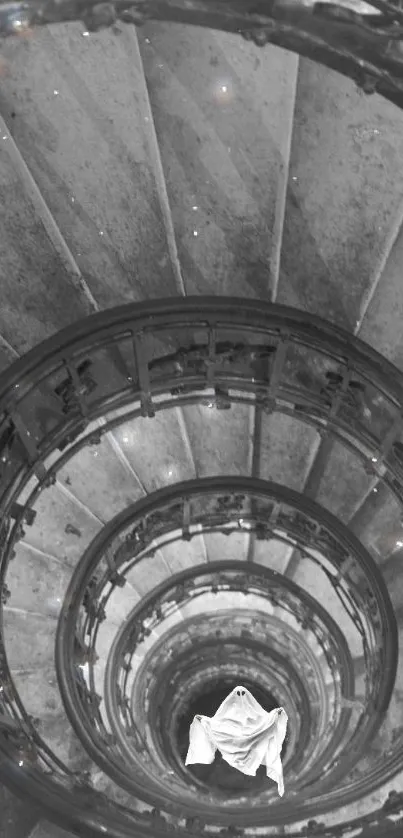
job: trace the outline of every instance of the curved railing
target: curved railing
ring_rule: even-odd
[[[371,0],[367,2],[352,0],[314,2],[310,0],[265,0],[252,4],[244,0],[195,0],[191,3],[181,0],[112,0],[108,3],[100,3],[95,0],[0,0],[0,35],[20,34],[31,27],[80,19],[88,30],[95,30],[113,25],[120,21],[141,25],[150,20],[159,20],[186,23],[237,33],[261,46],[270,43],[295,52],[327,66],[351,78],[368,94],[376,91],[399,107],[403,107],[403,9],[400,2],[393,3],[386,0]]]
[[[285,755],[282,759],[289,777],[289,755],[292,754],[295,775],[303,764],[306,749],[309,745],[319,714],[312,711],[308,691],[295,668],[267,637],[266,641],[256,639],[250,626],[251,616],[243,616],[244,628],[240,627],[239,612],[226,609],[212,614],[209,621],[212,637],[202,637],[207,628],[202,618],[185,621],[182,629],[167,633],[161,643],[156,645],[151,656],[147,656],[138,671],[136,681],[141,685],[133,690],[132,706],[149,704],[148,718],[150,729],[154,735],[156,748],[170,763],[175,772],[196,789],[201,788],[201,782],[184,767],[189,736],[181,737],[181,726],[184,717],[189,716],[189,708],[196,699],[217,683],[226,685],[238,679],[247,687],[256,690],[256,683],[264,694],[275,694],[282,706],[287,706],[292,722],[287,731]],[[171,663],[168,652],[174,643],[178,649]],[[166,683],[171,685],[171,696],[166,694]],[[233,620],[233,627],[228,627],[228,620]],[[142,722],[145,714],[139,713]],[[270,622],[267,631],[273,626]]]
[[[303,770],[292,789],[295,794],[310,783],[310,796],[317,798],[329,787],[337,790],[326,795],[326,810],[333,808],[338,796],[337,783],[353,766],[379,729],[393,689],[396,669],[396,626],[388,593],[380,572],[356,539],[335,519],[314,503],[283,487],[246,478],[220,477],[177,484],[154,493],[125,510],[105,526],[83,555],[72,576],[60,617],[56,650],[56,662],[60,689],[70,721],[91,755],[115,781],[148,802],[162,797],[170,812],[189,805],[208,821],[214,798],[210,791],[207,802],[199,791],[196,796],[172,780],[165,790],[163,780],[153,781],[158,772],[143,750],[139,758],[126,742],[127,736],[118,721],[118,706],[125,697],[120,685],[125,687],[131,658],[141,643],[172,611],[179,599],[182,607],[198,593],[194,587],[197,576],[204,578],[206,586],[258,593],[280,609],[282,599],[289,611],[300,616],[301,622],[311,619],[322,652],[333,670],[337,669],[337,644],[339,633],[319,604],[292,583],[257,566],[237,563],[238,569],[225,581],[226,562],[222,563],[221,582],[216,578],[217,567],[201,566],[188,571],[179,578],[170,578],[141,600],[116,636],[107,666],[105,703],[118,746],[115,754],[112,745],[102,754],[107,732],[99,712],[95,723],[95,695],[77,684],[74,663],[74,646],[78,638],[78,628],[88,640],[89,682],[94,685],[93,662],[97,657],[96,639],[99,621],[105,619],[115,587],[124,585],[128,572],[142,561],[152,562],[157,549],[182,538],[187,541],[202,538],[204,532],[224,531],[230,538],[231,530],[283,541],[297,547],[307,556],[315,555],[318,569],[326,572],[348,600],[355,623],[363,641],[363,653],[369,675],[363,710],[356,731],[349,730],[348,755],[335,767],[337,750],[329,766],[316,751],[314,767],[306,754],[308,774]],[[276,808],[276,823],[282,818],[290,822],[298,818],[307,806],[305,791],[300,806],[298,797]],[[254,804],[253,821],[271,823],[266,800]],[[246,823],[251,823],[250,807],[246,807]],[[320,549],[325,551],[326,560],[320,563]],[[241,813],[234,806],[237,822],[241,822]],[[127,770],[122,766],[122,753],[127,761]],[[334,567],[331,573],[326,567],[328,561]],[[337,728],[334,735],[339,739],[341,731]],[[324,734],[316,730],[316,739]]]
[[[348,334],[304,313],[252,301],[200,297],[181,301],[169,299],[108,311],[73,326],[41,345],[11,367],[0,379],[1,557],[2,608],[7,597],[6,572],[14,548],[35,516],[34,503],[43,488],[52,484],[60,467],[75,451],[130,416],[151,416],[167,407],[200,403],[220,410],[238,402],[293,416],[343,444],[365,467],[368,473],[400,502],[403,496],[402,431],[403,388],[400,374],[387,361]],[[114,806],[89,788],[84,776],[79,780],[50,753],[18,699],[8,666],[2,638],[0,650],[0,771],[9,786],[49,808],[52,817],[91,835],[101,835],[106,824],[112,835],[164,834],[163,818]],[[397,746],[380,761],[377,771],[340,789],[340,805],[367,793],[403,767],[402,747]],[[338,563],[340,580],[353,590],[357,578],[339,548],[339,540],[325,538],[323,548]],[[308,550],[312,529],[294,520],[293,542]],[[354,824],[380,822],[385,836],[392,827],[391,814],[374,813]],[[386,654],[397,655],[397,643],[392,625],[383,634],[382,646]],[[323,835],[344,833],[353,828],[351,823],[322,828]],[[184,836],[202,830],[193,823],[178,827]],[[363,582],[369,566],[364,548],[359,546],[363,556]],[[368,619],[380,622],[369,601]],[[48,455],[59,450],[59,455],[47,465]],[[390,689],[394,678],[392,665],[388,672]],[[394,798],[397,813],[402,801]],[[373,707],[375,715],[387,710]],[[360,604],[365,612],[365,592]]]

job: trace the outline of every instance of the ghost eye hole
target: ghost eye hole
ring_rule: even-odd
[[[238,690],[237,693],[238,696],[243,695],[245,695],[245,690]]]

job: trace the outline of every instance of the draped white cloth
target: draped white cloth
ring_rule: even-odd
[[[266,765],[267,776],[277,783],[279,796],[284,795],[283,771],[281,757],[281,751],[286,733],[288,718],[283,708],[277,708],[268,713],[259,704],[248,690],[242,686],[237,686],[222,703],[213,717],[196,715],[190,727],[189,738],[189,747],[185,765],[197,763],[208,764],[213,763],[217,748],[228,764],[247,775],[256,775],[257,768],[262,764]]]

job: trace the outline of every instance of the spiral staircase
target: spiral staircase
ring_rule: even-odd
[[[302,37],[277,16],[262,36],[262,8],[233,1],[231,24],[220,3],[150,3],[156,20],[147,22],[121,4],[90,7],[39,1],[33,4],[0,4],[0,51],[0,614],[0,838],[87,838],[251,836],[397,838],[403,831],[403,278],[403,115],[398,106],[400,28],[387,3],[327,5],[324,21],[333,21],[330,40],[360,17],[366,39],[376,13],[394,27],[394,40],[370,62],[359,49],[325,51],[315,27]],[[189,726],[195,713],[212,714],[229,690],[242,682],[267,710],[284,705],[290,722],[282,755],[286,790],[282,800],[261,767],[255,777],[244,777],[218,758],[212,766],[185,766]],[[254,16],[249,32],[239,24],[241,13]]]

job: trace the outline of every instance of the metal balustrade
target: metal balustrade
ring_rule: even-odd
[[[198,0],[190,4],[184,0],[112,0],[108,3],[101,3],[96,0],[14,0],[0,0],[0,36],[20,36],[34,27],[76,20],[80,20],[90,32],[121,23],[133,23],[138,26],[153,20],[190,24],[236,33],[262,47],[271,44],[290,50],[327,66],[349,77],[367,94],[377,92],[398,106],[403,107],[403,68],[402,53],[403,31],[403,10],[400,2],[393,3],[386,0],[342,0],[338,2],[302,0],[263,0],[255,5],[237,0]]]
[[[2,611],[13,591],[7,584],[7,571],[14,550],[35,518],[35,504],[43,488],[52,486],[62,465],[84,446],[97,443],[104,433],[135,416],[152,418],[157,412],[196,403],[220,410],[231,410],[231,405],[242,404],[295,417],[343,446],[364,466],[368,476],[401,502],[403,496],[402,417],[403,390],[401,376],[385,359],[346,333],[302,312],[252,301],[200,297],[127,306],[88,318],[47,341],[11,367],[0,379],[1,550],[0,583]],[[232,493],[223,478],[216,478],[214,501],[206,511],[202,503],[192,505],[203,480],[162,490],[135,505],[136,522],[131,507],[100,531],[73,575],[60,624],[58,652],[59,679],[77,661],[86,661],[90,672],[95,664],[97,627],[109,608],[104,585],[117,590],[123,581],[122,567],[146,554],[152,541],[164,540],[174,528],[186,540],[197,538],[197,528],[221,531],[230,526],[243,531],[246,538],[277,538],[319,564],[342,600],[362,640],[367,677],[364,714],[357,728],[357,752],[350,748],[351,765],[343,753],[327,753],[329,777],[341,779],[360,757],[361,744],[386,720],[398,654],[395,622],[383,578],[364,545],[328,512],[292,491],[254,480],[255,489],[247,495],[244,478],[232,478]],[[52,817],[87,835],[101,835],[106,828],[116,838],[127,834],[162,835],[173,826],[166,791],[154,812],[130,810],[91,788],[88,776],[78,777],[52,754],[20,700],[10,674],[3,637],[0,641],[0,775],[14,790],[47,807]],[[289,800],[292,815],[288,822],[311,819],[299,836],[318,831],[311,818],[366,794],[403,768],[403,748],[399,741],[372,770],[356,777],[313,800]],[[327,615],[322,630],[306,594],[296,597],[292,581],[283,579],[281,592],[260,591],[276,608],[287,607],[305,629],[315,632],[336,682],[343,679],[342,643],[329,641]],[[385,809],[332,827],[319,825],[320,835],[335,837],[376,823],[382,836],[392,834],[403,804],[400,795],[391,796]],[[78,681],[68,683],[85,714],[91,708],[93,730],[102,723],[102,711],[93,704],[94,682]],[[190,805],[174,828],[185,836],[210,832],[208,811],[195,814]],[[136,643],[164,618],[164,597],[137,625]],[[104,547],[112,532],[116,548],[106,550],[102,576],[91,580],[98,560],[97,547]],[[277,802],[266,825],[287,822]],[[218,591],[230,583],[217,577],[209,581]],[[238,834],[227,816],[223,834]],[[248,573],[256,586],[259,574],[250,562]],[[177,604],[186,593],[180,583],[175,591]],[[246,589],[241,569],[235,590]],[[167,500],[163,515],[152,505]],[[148,682],[149,698],[161,688]],[[63,624],[74,630],[66,635],[62,643]],[[255,643],[265,643],[257,628]],[[106,748],[99,747],[100,760],[105,758]],[[173,727],[165,741],[174,739]],[[87,635],[96,641],[88,647]],[[242,648],[238,637],[234,648]]]
[[[318,754],[317,775],[320,779],[320,788],[316,789],[311,777],[310,794],[317,798],[324,788],[337,787],[338,780],[350,770],[380,725],[393,688],[396,665],[395,653],[385,655],[384,638],[396,635],[392,608],[381,576],[372,560],[348,532],[343,533],[336,521],[313,503],[282,487],[242,478],[231,477],[192,481],[161,490],[125,510],[108,524],[85,552],[73,575],[59,623],[56,660],[60,688],[71,723],[105,771],[112,770],[114,779],[149,802],[164,789],[161,780],[153,791],[151,756],[141,751],[140,763],[147,776],[142,783],[140,765],[133,762],[134,754],[120,726],[118,707],[124,700],[125,679],[120,681],[116,658],[126,674],[130,659],[137,647],[168,614],[171,607],[198,596],[193,579],[198,572],[208,587],[223,586],[217,579],[218,567],[190,570],[164,583],[138,604],[118,634],[109,657],[106,673],[106,707],[112,730],[128,762],[127,773],[119,766],[119,750],[111,767],[112,755],[102,758],[102,750],[94,724],[94,703],[84,691],[84,702],[80,700],[72,668],[76,621],[84,602],[87,616],[83,634],[89,639],[90,659],[96,659],[96,621],[105,619],[115,585],[122,586],[129,570],[141,561],[150,561],[156,550],[173,531],[186,540],[201,537],[204,530],[225,529],[230,538],[231,526],[249,533],[266,527],[266,538],[280,536],[285,542],[291,535],[299,548],[304,545],[307,555],[314,555],[320,569],[319,549],[333,567],[333,573],[323,566],[336,588],[340,587],[352,610],[353,620],[363,639],[363,651],[369,674],[364,717],[359,719],[358,734],[350,730],[347,759],[332,772],[326,773]],[[257,569],[252,565],[235,569],[228,589],[260,592],[278,607],[288,602],[288,609],[294,613],[302,610],[301,621],[319,613],[327,631],[316,634],[320,645],[330,630],[323,611],[306,594],[302,603],[299,589],[281,582]],[[171,789],[177,806],[185,807],[191,797],[186,787],[175,786]],[[287,818],[294,819],[297,801],[286,802]],[[191,803],[195,810],[203,805],[199,793]],[[334,808],[332,794],[327,794],[326,809]],[[208,819],[208,806],[199,809],[198,814]],[[267,822],[267,800],[261,807]],[[225,580],[226,563],[222,563],[221,577]],[[257,819],[260,814],[256,804],[253,817]],[[303,771],[298,781],[307,784]],[[243,814],[237,811],[237,821]],[[249,808],[246,815],[250,823]]]

